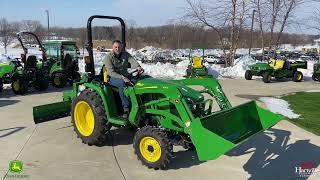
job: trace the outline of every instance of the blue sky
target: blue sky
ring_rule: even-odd
[[[56,26],[75,27],[86,26],[86,22],[89,16],[96,14],[116,16],[119,16],[127,20],[134,21],[139,26],[147,26],[162,25],[168,23],[170,19],[176,19],[184,14],[183,8],[185,5],[185,0],[90,0],[22,0],[1,0],[0,17],[5,17],[10,21],[33,20],[39,20],[44,25],[46,25],[46,15],[45,10],[48,9],[50,14],[50,26]],[[312,14],[312,13],[316,7],[320,8],[320,3],[305,4],[299,8],[296,14],[299,18],[299,19],[307,17]],[[303,32],[312,33],[312,30],[300,29],[287,29],[286,31],[299,33]]]

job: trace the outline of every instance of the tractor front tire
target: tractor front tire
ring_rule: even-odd
[[[161,130],[158,128],[150,126],[146,126],[141,128],[141,129],[137,131],[134,137],[133,144],[134,151],[138,158],[142,163],[144,165],[150,168],[157,169],[163,169],[167,168],[168,164],[169,164],[172,157],[173,157],[172,152],[173,154],[173,146],[169,140],[165,131]]]
[[[294,74],[293,79],[294,82],[301,82],[303,78],[303,76],[302,72],[298,71],[297,70]]]
[[[272,78],[271,74],[269,72],[265,72],[263,75],[263,78],[262,79],[264,83],[270,83]]]
[[[107,120],[105,114],[105,108],[102,101],[101,97],[95,92],[87,89],[81,92],[72,102],[71,113],[73,126],[78,138],[80,138],[84,144],[100,146],[104,144],[106,140],[107,136],[110,131],[111,126],[107,124]]]
[[[65,74],[63,73],[54,73],[51,78],[52,85],[57,88],[62,88],[66,86],[67,82],[67,78]]]
[[[28,81],[26,79],[21,76],[16,76],[12,78],[12,81],[11,86],[14,93],[14,94],[18,95],[22,95],[27,93],[28,89]]]
[[[318,75],[314,73],[312,76],[312,79],[315,81],[320,81],[319,76],[320,78],[320,75]]]
[[[248,80],[252,80],[252,74],[250,70],[246,70],[245,75],[245,79]]]
[[[49,80],[46,78],[38,78],[34,83],[34,88],[38,91],[44,91],[48,89],[49,85]]]

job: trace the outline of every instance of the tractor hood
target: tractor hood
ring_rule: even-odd
[[[266,70],[272,68],[268,65],[270,64],[264,63],[255,63],[257,64],[250,65],[248,66],[250,70]]]
[[[0,66],[0,78],[6,74],[10,73],[14,70],[14,66],[15,67],[13,63],[9,62],[5,62],[7,63],[1,63]]]
[[[139,89],[143,88],[148,89],[154,89],[158,88],[165,89],[172,89],[177,88],[181,93],[184,97],[184,98],[188,100],[192,100],[194,102],[200,102],[204,100],[204,96],[202,94],[195,90],[187,86],[183,85],[179,83],[168,80],[164,80],[153,78],[147,78],[140,80],[136,83],[135,88],[139,88]]]

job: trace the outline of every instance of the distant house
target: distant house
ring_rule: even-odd
[[[301,50],[304,52],[315,52],[320,53],[320,39],[315,39],[314,41],[314,45],[307,45],[302,47]]]

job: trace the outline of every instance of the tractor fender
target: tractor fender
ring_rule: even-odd
[[[101,86],[91,83],[84,83],[83,85],[87,88],[89,88],[94,91],[101,97],[105,110],[105,114],[108,120],[110,118],[109,105],[108,107],[107,97],[103,89],[102,87],[101,89]]]
[[[55,63],[51,66],[49,72],[49,74],[51,77],[53,73],[62,72],[63,72],[63,68],[61,66],[60,62],[57,62]]]

